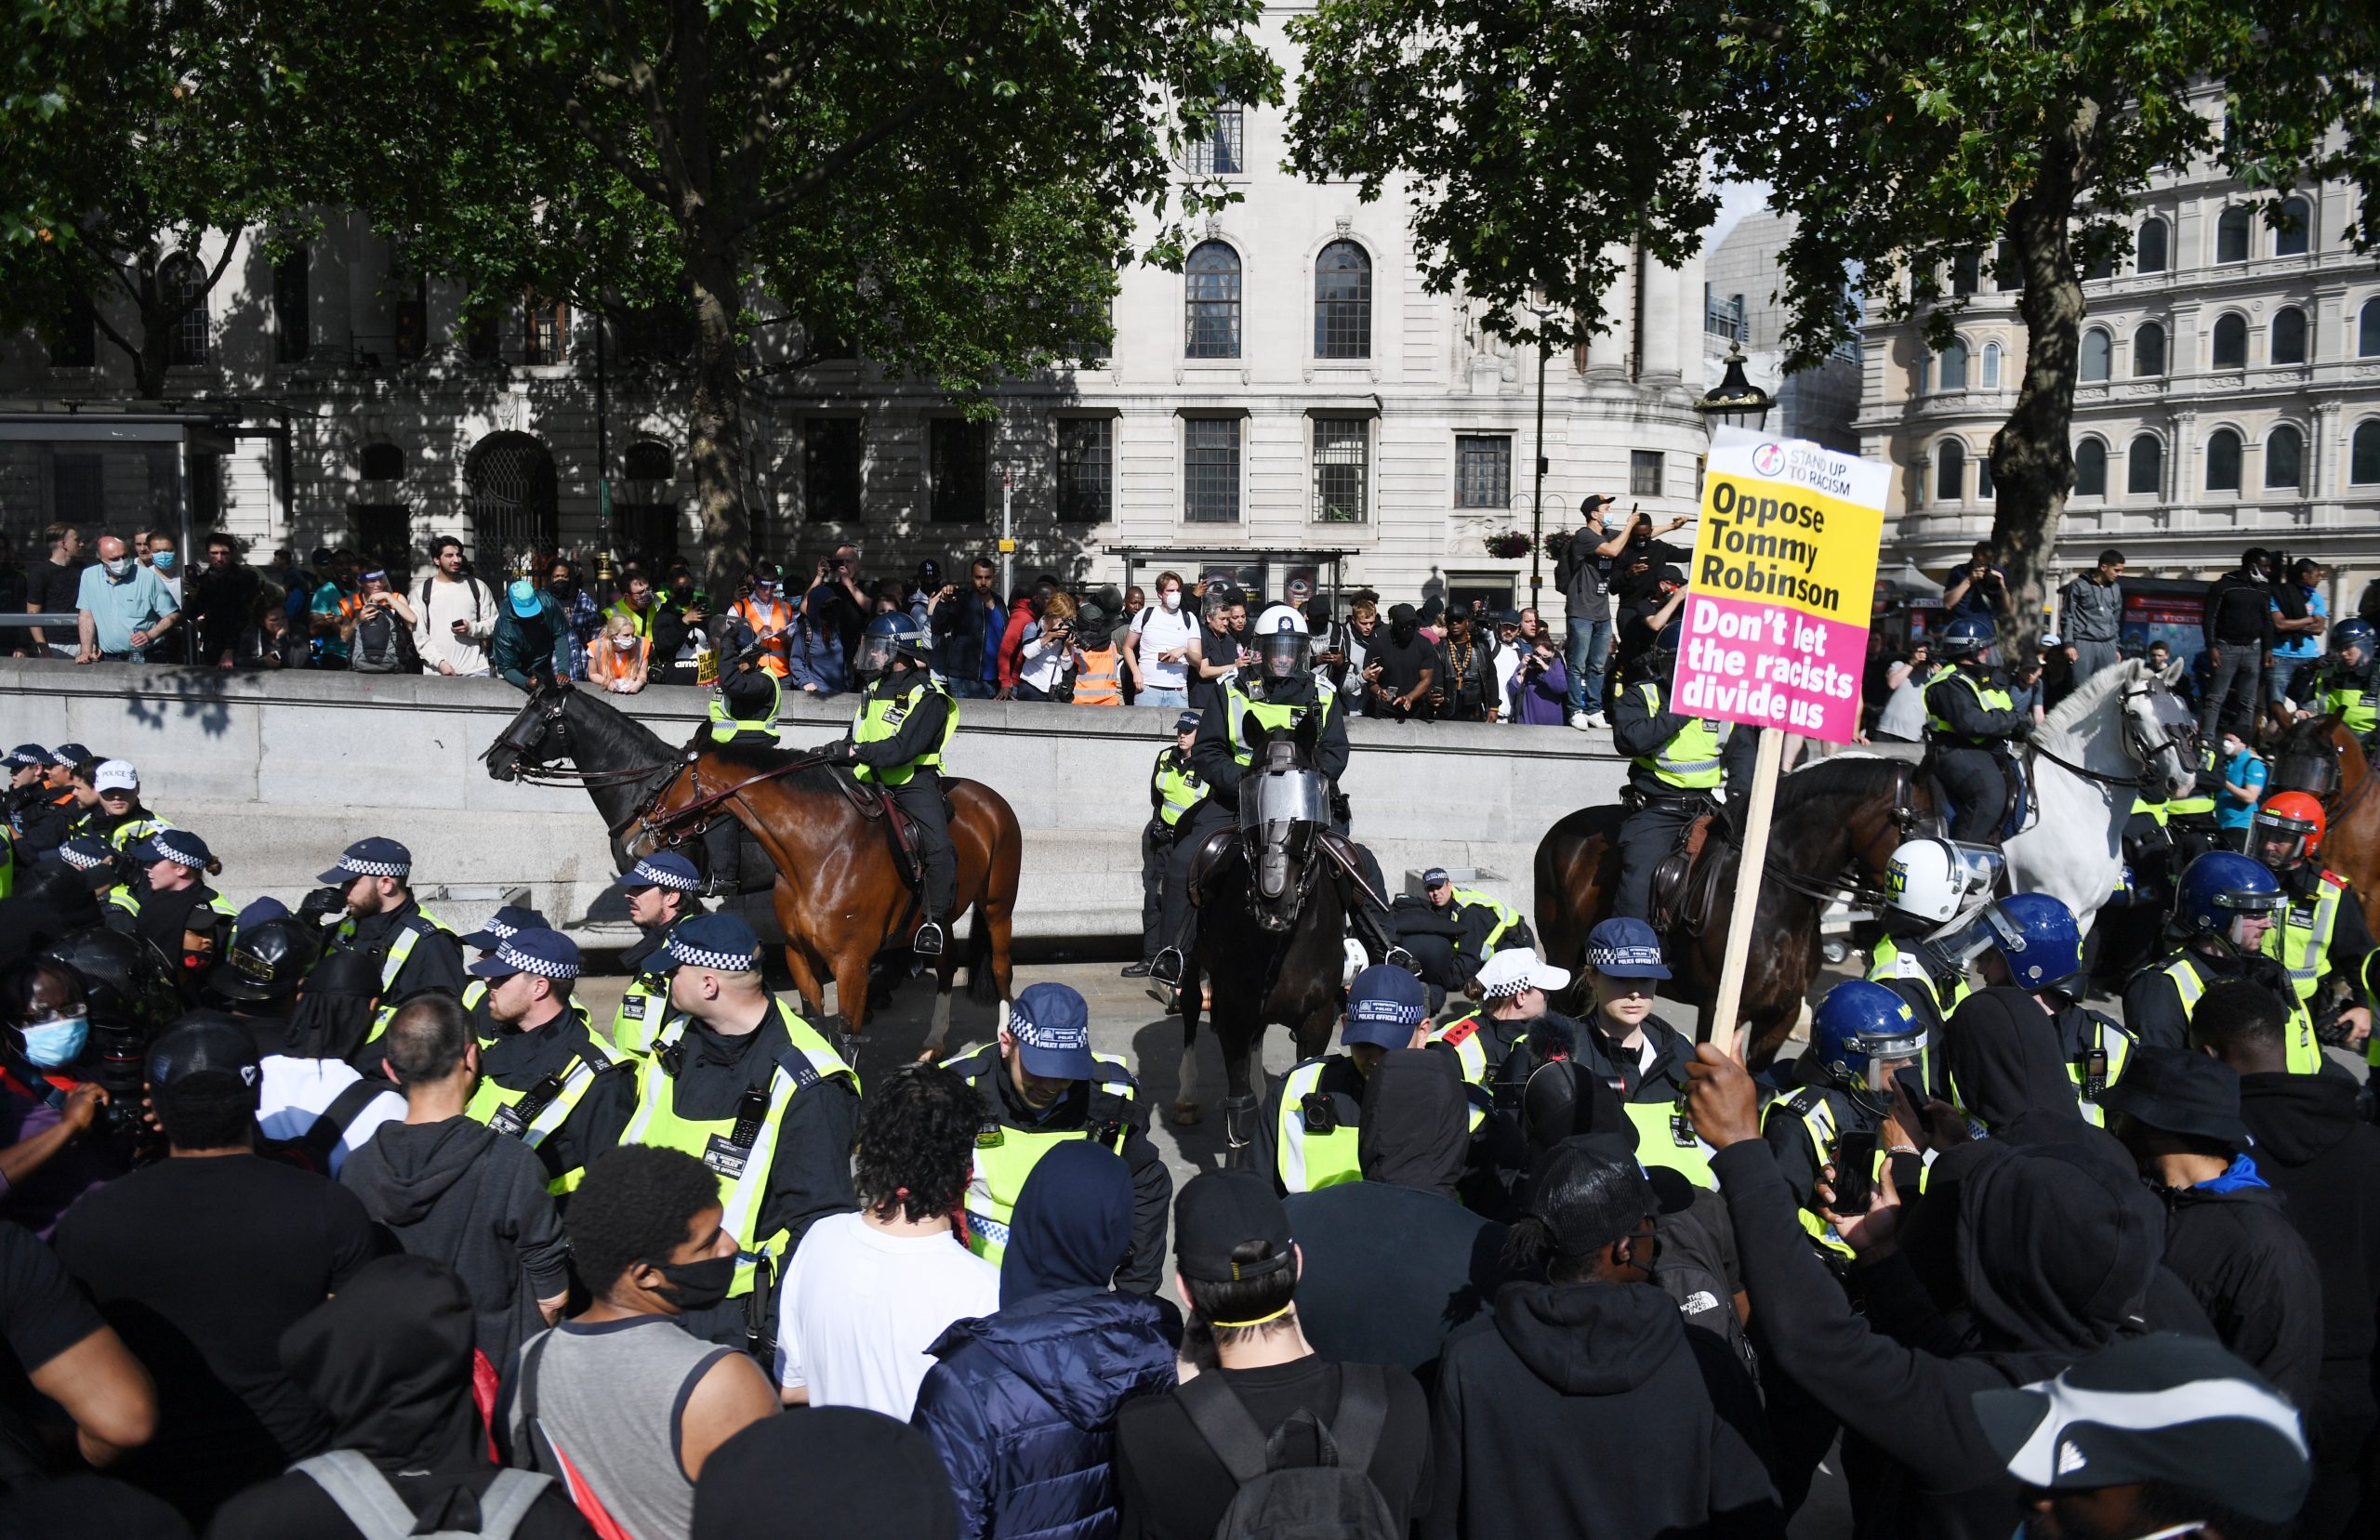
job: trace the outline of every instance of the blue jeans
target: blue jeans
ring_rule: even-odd
[[[1566,662],[1569,679],[1567,709],[1573,714],[1587,712],[1599,715],[1602,711],[1606,664],[1610,651],[1612,629],[1607,600],[1598,600],[1599,614],[1568,617]]]
[[[1187,707],[1187,689],[1144,689],[1136,695],[1133,704],[1145,707],[1170,707],[1179,709]]]
[[[2306,665],[2315,661],[2315,655],[2294,656],[2286,652],[2276,652],[2267,673],[2267,698],[2270,703],[2279,704],[2289,697],[2289,687],[2294,673]]]
[[[953,678],[948,681],[951,693],[955,698],[972,700],[990,700],[996,692],[996,687],[992,681],[980,678]]]

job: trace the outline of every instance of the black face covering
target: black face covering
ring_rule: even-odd
[[[653,1263],[671,1286],[659,1292],[683,1312],[708,1309],[724,1301],[733,1283],[736,1257],[732,1254],[685,1264]]]
[[[1418,631],[1418,625],[1416,622],[1400,621],[1391,623],[1391,637],[1400,646],[1410,644]]]
[[[549,587],[558,599],[568,599],[575,590],[575,584],[565,580],[550,582]]]

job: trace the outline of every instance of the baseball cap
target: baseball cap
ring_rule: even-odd
[[[2222,1141],[2234,1151],[2245,1151],[2254,1141],[2241,1115],[2241,1086],[2238,1072],[2210,1055],[2180,1048],[2144,1045],[2134,1053],[2120,1081],[2100,1093],[2096,1100],[2105,1111],[2126,1112],[2142,1124],[2165,1132]]]
[[[492,951],[503,941],[523,930],[550,930],[549,922],[536,909],[521,905],[506,905],[497,909],[480,928],[458,938],[461,943],[484,951]]]
[[[61,766],[72,767],[93,759],[97,757],[88,747],[79,743],[69,742],[59,745],[53,751],[53,763]]]
[[[2012,1476],[2026,1487],[2046,1491],[2086,1491],[2152,1481],[2201,1495],[2252,1519],[2281,1524],[2296,1516],[2310,1487],[2310,1459],[2299,1413],[2250,1366],[2211,1339],[2155,1334],[2119,1341],[2083,1359],[2052,1379],[2025,1386],[1975,1391],[1971,1399],[1977,1425]]]
[[[137,769],[129,762],[119,759],[109,759],[99,763],[94,772],[93,786],[96,791],[119,790],[137,790],[139,783]]]
[[[336,866],[318,875],[320,883],[343,886],[361,875],[403,878],[409,875],[411,860],[408,849],[395,840],[380,836],[369,836],[347,846]]]
[[[151,1046],[147,1060],[148,1078],[153,1092],[162,1093],[182,1087],[198,1076],[220,1075],[231,1078],[248,1090],[252,1097],[261,1092],[261,1072],[254,1036],[247,1029],[226,1018],[187,1017],[172,1026]]]
[[[156,830],[135,846],[131,852],[135,858],[146,862],[165,859],[196,870],[204,870],[215,858],[204,840],[192,831],[168,827]]]
[[[1542,962],[1531,948],[1507,947],[1493,953],[1474,976],[1485,996],[1490,1000],[1514,996],[1532,988],[1551,994],[1568,987],[1572,978],[1569,971]]]
[[[493,953],[467,966],[466,971],[476,977],[494,980],[526,972],[552,980],[575,979],[581,969],[578,946],[567,937],[541,926],[522,929],[499,941]]]
[[[1183,1276],[1204,1282],[1237,1282],[1270,1275],[1294,1265],[1295,1250],[1287,1215],[1268,1176],[1249,1169],[1232,1168],[1198,1174],[1177,1193],[1174,1203],[1176,1266]],[[1250,1243],[1263,1243],[1263,1255],[1250,1260],[1235,1261],[1233,1253]]]
[[[269,921],[291,919],[293,915],[284,902],[276,898],[266,896],[256,899],[238,912],[233,926],[234,936]]]
[[[537,587],[532,580],[524,577],[515,579],[509,584],[506,590],[508,601],[512,612],[518,619],[534,619],[540,612],[541,607]]]
[[[681,891],[697,891],[701,886],[700,874],[689,859],[673,851],[659,851],[642,858],[615,879],[613,886],[624,889],[656,887]]]
[[[1083,996],[1069,985],[1038,982],[1020,993],[1011,1007],[1008,1028],[1016,1040],[1023,1067],[1029,1074],[1052,1079],[1087,1080],[1099,1072],[1090,1046],[1088,1011]]]
[[[1595,971],[1613,977],[1667,980],[1673,976],[1663,964],[1659,938],[1645,920],[1623,916],[1605,920],[1594,928],[1588,938],[1586,964]]]
[[[1370,1044],[1392,1049],[1408,1047],[1414,1029],[1426,1014],[1426,994],[1421,982],[1403,967],[1377,963],[1359,972],[1352,984],[1341,1036],[1342,1045]]]
[[[1201,712],[1195,710],[1183,710],[1178,717],[1174,727],[1175,733],[1195,732],[1198,730],[1202,717]]]
[[[1448,871],[1441,867],[1433,867],[1425,870],[1422,875],[1422,884],[1425,888],[1432,888],[1451,884]]]
[[[759,970],[760,940],[747,923],[730,914],[707,914],[691,916],[672,929],[663,952],[672,967],[688,966],[721,972],[749,972]]]

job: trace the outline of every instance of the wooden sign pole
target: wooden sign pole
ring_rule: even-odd
[[[1745,728],[1760,734],[1755,767],[1748,796],[1719,993],[1705,1019],[1709,1029],[1700,1041],[1717,1041],[1732,1058],[1743,1059],[1738,1042],[1737,1020],[1755,924],[1758,900],[1770,837],[1773,809],[1787,733],[1776,728]]]

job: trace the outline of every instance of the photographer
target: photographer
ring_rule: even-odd
[[[1075,667],[1075,625],[1078,610],[1071,595],[1057,590],[1040,600],[1041,617],[1037,633],[1023,642],[1019,650],[1013,698],[1020,701],[1046,702],[1062,697],[1062,687],[1069,681]]]
[[[995,692],[998,645],[1005,629],[1005,612],[994,589],[996,566],[987,559],[978,558],[970,565],[968,588],[946,583],[930,592],[925,602],[927,625],[932,637],[932,671],[958,699],[989,700]]]
[[[707,596],[694,586],[691,574],[681,568],[672,572],[670,588],[658,598],[653,620],[653,644],[649,678],[655,682],[682,685],[697,684],[701,652],[711,649],[712,640],[707,628],[711,616]]]
[[[361,573],[357,612],[349,632],[351,672],[382,674],[419,672],[421,665],[413,638],[418,621],[417,612],[404,597],[393,591],[387,572],[377,568]]]
[[[1943,597],[1943,606],[1953,615],[1964,612],[1980,615],[1997,623],[2012,613],[2005,573],[1992,562],[1992,549],[1989,542],[1980,542],[1974,546],[1969,561],[1954,574]]]
[[[1924,689],[1935,671],[1929,645],[1919,641],[1906,656],[1890,662],[1884,674],[1885,699],[1871,736],[1878,741],[1915,744],[1921,740],[1924,723]]]
[[[1532,637],[1524,632],[1515,638],[1515,646],[1523,651],[1509,691],[1511,719],[1523,725],[1565,725],[1568,685],[1567,666],[1559,646],[1551,635],[1540,629]]]

